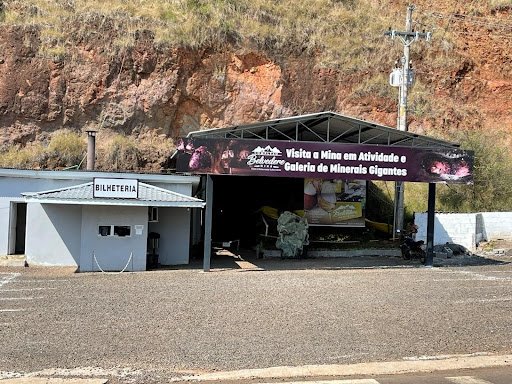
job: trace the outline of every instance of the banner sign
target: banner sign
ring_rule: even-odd
[[[362,180],[341,180],[337,179],[331,180],[306,178],[304,181],[304,212],[309,224],[314,225],[340,226],[349,227],[365,227],[365,222],[364,212],[366,199],[366,181]]]
[[[134,179],[127,179],[105,178],[94,178],[93,187],[93,198],[113,198],[138,199],[138,180]]]
[[[332,179],[388,180],[395,181],[446,183],[472,183],[473,156],[472,152],[453,148],[445,148],[433,150],[421,148],[314,142],[299,142],[271,140],[184,138],[178,142],[177,172],[198,174],[223,174]]]

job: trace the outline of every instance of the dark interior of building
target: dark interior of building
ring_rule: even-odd
[[[242,246],[249,247],[255,244],[257,240],[257,234],[264,230],[260,209],[264,206],[272,207],[281,212],[286,211],[303,210],[303,190],[304,181],[300,178],[229,176],[213,176],[214,190],[212,237],[212,241],[226,241],[239,239]]]
[[[252,176],[212,176],[213,182],[213,197],[212,242],[217,243],[235,240],[240,240],[240,246],[244,248],[250,248],[256,245],[261,239],[260,235],[266,232],[270,235],[277,236],[277,220],[270,218],[262,213],[262,207],[271,207],[278,215],[285,211],[300,211],[304,209],[304,179],[299,178],[266,177]],[[329,239],[359,240],[372,239],[388,239],[390,235],[365,227],[316,226],[310,224],[309,229],[310,239],[324,238]],[[387,223],[386,215],[392,219],[392,201],[387,201],[386,196],[380,196],[369,184],[365,217]],[[380,214],[378,210],[389,211],[385,216]]]

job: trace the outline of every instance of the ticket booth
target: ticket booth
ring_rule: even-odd
[[[124,173],[36,171],[0,170],[0,190],[3,196],[0,201],[0,205],[7,213],[0,222],[0,245],[7,255],[10,250],[24,254],[28,265],[76,267],[80,272],[99,271],[142,271],[148,268],[148,253],[152,254],[151,265],[167,265],[188,264],[192,239],[193,216],[206,205],[203,201],[192,196],[194,183],[198,183],[197,177]],[[160,237],[156,245],[153,233],[158,233]]]

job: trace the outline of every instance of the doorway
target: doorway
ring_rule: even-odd
[[[9,255],[21,255],[25,254],[26,223],[27,207],[27,203],[11,203],[9,229]]]
[[[257,227],[262,225],[260,209],[264,206],[268,206],[274,208],[279,212],[287,210],[291,211],[303,209],[303,195],[304,183],[303,179],[297,178],[265,177],[259,176],[213,176],[214,188],[212,227],[212,239],[216,241],[239,240],[241,247],[248,248],[257,243],[257,234],[264,231]]]

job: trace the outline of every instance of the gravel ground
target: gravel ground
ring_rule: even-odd
[[[287,365],[348,363],[398,360],[420,356],[468,353],[512,353],[512,257],[504,255],[501,259],[473,258],[473,265],[432,268],[422,268],[416,263],[404,264],[398,260],[376,258],[351,260],[259,260],[256,265],[264,270],[236,270],[232,259],[213,260],[213,272],[204,273],[195,265],[182,269],[116,274],[88,273],[76,274],[72,269],[0,267],[0,378],[21,376],[31,372],[44,376],[109,377],[112,383],[139,383],[162,382],[185,373]]]

